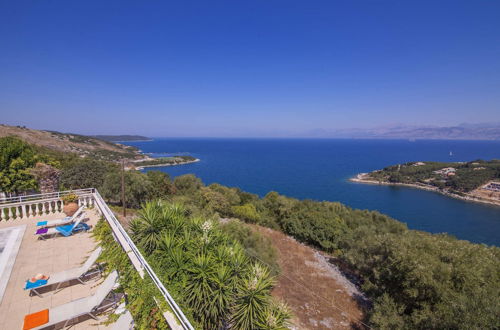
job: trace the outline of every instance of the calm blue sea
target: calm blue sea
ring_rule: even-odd
[[[175,154],[185,154],[200,158],[200,162],[181,166],[158,168],[174,177],[193,172],[207,184],[216,182],[261,195],[273,190],[285,195],[303,199],[338,201],[355,208],[377,210],[405,223],[411,228],[435,233],[446,232],[459,238],[481,243],[500,246],[500,207],[490,206],[458,200],[435,193],[411,188],[370,185],[351,183],[348,179],[358,173],[370,171],[394,164],[412,161],[468,161],[478,159],[500,159],[500,141],[450,141],[364,140],[332,139],[211,139],[159,138],[149,142],[133,142],[127,143],[157,157]]]

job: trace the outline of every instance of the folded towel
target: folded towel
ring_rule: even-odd
[[[46,282],[49,280],[38,280],[34,282],[27,280],[26,283],[24,290],[36,288],[44,285],[48,283]]]
[[[34,328],[47,323],[49,320],[49,311],[50,310],[46,309],[35,313],[29,314],[25,316],[24,321],[23,330],[26,330]]]
[[[38,229],[36,232],[37,235],[42,235],[47,233],[48,232],[48,228],[40,228],[42,229]]]
[[[62,231],[69,232],[73,229],[74,225],[73,224],[69,224],[69,225],[58,226],[55,228],[59,231]]]
[[[65,226],[60,226],[56,227],[56,230],[60,233],[65,236],[70,236],[72,233],[73,226],[72,225],[69,225]]]

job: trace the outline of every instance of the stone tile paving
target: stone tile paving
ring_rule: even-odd
[[[90,279],[85,286],[79,283],[72,283],[57,291],[48,291],[43,293],[43,298],[35,295],[30,297],[29,292],[24,290],[25,282],[28,278],[38,273],[49,274],[80,266],[95,248],[96,244],[89,232],[81,233],[68,237],[58,237],[46,240],[39,240],[34,234],[36,230],[36,222],[42,220],[50,220],[65,217],[61,212],[47,216],[26,218],[0,222],[0,229],[23,225],[27,226],[3,298],[0,303],[0,329],[22,329],[24,315],[66,303],[73,300],[87,296],[94,292],[96,287],[102,280]],[[94,329],[105,328],[98,325],[98,321],[88,319],[72,327],[74,329]],[[98,214],[93,210],[86,210],[87,223],[92,226],[96,224],[99,218]]]

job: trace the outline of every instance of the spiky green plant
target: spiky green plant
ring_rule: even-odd
[[[210,302],[207,305],[207,322],[205,322],[205,328],[216,329],[224,328],[228,319],[230,309],[234,301],[234,286],[230,268],[224,265],[218,267],[211,277],[211,285],[212,289]]]
[[[289,321],[292,316],[290,309],[285,303],[276,299],[272,299],[262,315],[264,317],[258,323],[258,328],[264,330],[284,330],[288,329],[289,325]]]
[[[130,226],[130,231],[135,242],[149,254],[158,249],[161,241],[162,232],[168,229],[174,233],[181,228],[182,228],[185,211],[181,205],[167,203],[160,201],[151,201],[144,204],[142,208],[138,213],[138,217],[132,220]]]
[[[136,219],[131,224],[131,233],[138,246],[145,251],[148,259],[161,275],[162,281],[169,286],[175,297],[186,307],[196,323],[205,329],[254,329],[266,326],[283,325],[282,318],[287,318],[285,313],[270,305],[270,291],[274,283],[268,269],[259,263],[249,265],[249,259],[241,245],[222,232],[216,220],[203,217],[188,217],[184,207],[177,204],[157,201],[146,203]]]
[[[274,283],[273,278],[269,275],[269,271],[264,267],[257,263],[255,263],[251,268],[250,272],[237,287],[237,295],[231,319],[231,327],[237,329],[254,329],[258,323],[265,319],[265,313],[270,301],[270,292]]]
[[[211,282],[213,278],[215,271],[213,260],[209,255],[201,254],[193,258],[192,262],[187,268],[187,284],[185,289],[186,291],[186,302],[196,310],[198,311],[197,316],[202,324],[210,323],[210,317],[208,307],[210,307],[212,292],[212,287]]]

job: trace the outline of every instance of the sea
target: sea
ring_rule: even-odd
[[[338,201],[354,208],[376,210],[407,224],[409,228],[434,233],[447,233],[458,238],[478,243],[500,246],[500,207],[455,199],[433,192],[412,188],[354,183],[348,180],[357,174],[383,168],[390,165],[416,161],[463,161],[500,159],[500,141],[415,140],[321,139],[270,139],[216,138],[156,138],[151,141],[127,142],[153,157],[162,157],[174,155],[190,155],[200,159],[200,162],[177,166],[149,168],[144,170],[159,170],[167,173],[172,177],[192,173],[201,178],[205,184],[219,183],[263,196],[272,190],[287,196],[303,199]]]

